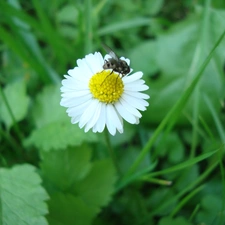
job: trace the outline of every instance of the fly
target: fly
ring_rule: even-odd
[[[107,60],[105,60],[105,62],[103,66],[103,69],[112,69],[112,72],[110,74],[113,72],[117,72],[122,75],[122,78],[130,72],[130,68],[126,61],[125,60],[121,60],[112,49],[105,45],[103,45],[104,49],[108,52],[108,54],[112,57]]]

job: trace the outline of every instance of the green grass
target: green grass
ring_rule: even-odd
[[[225,55],[225,4],[221,1],[184,1],[105,1],[40,1],[36,0],[28,1],[16,1],[0,2],[0,55],[1,59],[0,78],[0,224],[86,225],[90,224],[103,225],[133,224],[138,225],[193,225],[204,224],[225,225],[225,179],[224,174],[225,128],[225,75],[224,71]],[[100,51],[104,55],[101,43],[105,43],[122,56],[129,58],[134,71],[143,71],[144,79],[149,86],[150,105],[144,113],[139,125],[124,124],[124,133],[111,136],[104,134],[86,133],[76,125],[71,124],[65,109],[59,105],[61,80],[68,70],[76,66],[76,60],[96,51]]]

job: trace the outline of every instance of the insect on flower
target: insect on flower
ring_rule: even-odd
[[[117,72],[122,75],[122,78],[130,72],[130,68],[126,61],[125,60],[121,60],[112,49],[107,46],[103,44],[104,49],[106,50],[111,57],[107,60],[105,60],[105,62],[103,66],[103,69],[112,69],[111,73],[110,74],[114,73],[112,72]]]
[[[80,128],[84,128],[85,133],[91,130],[95,133],[97,132],[101,133],[106,127],[111,135],[115,135],[117,131],[123,134],[123,120],[125,120],[131,124],[138,124],[140,119],[142,116],[141,111],[145,111],[148,105],[147,99],[149,99],[149,95],[141,92],[149,89],[142,77],[144,72],[140,71],[131,74],[132,68],[129,67],[131,61],[127,58],[119,59],[114,52],[109,49],[109,55],[105,55],[105,60],[100,52],[90,53],[83,58],[77,60],[77,65],[72,69],[68,70],[68,74],[64,75],[65,78],[62,81],[62,88],[61,86],[62,98],[59,105],[67,108],[66,112],[71,119],[72,124],[78,124]],[[129,73],[129,77],[125,76]]]

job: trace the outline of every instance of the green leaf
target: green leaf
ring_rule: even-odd
[[[33,145],[39,149],[47,151],[67,148],[69,146],[78,146],[85,142],[93,142],[97,140],[97,136],[92,132],[85,133],[82,128],[81,130],[77,124],[71,124],[68,117],[66,113],[66,109],[60,105],[60,88],[59,84],[54,86],[48,86],[38,95],[35,106],[33,108],[32,115],[37,128],[33,131],[29,137],[24,141],[25,146]]]
[[[59,121],[51,123],[33,131],[31,135],[24,141],[24,145],[27,146],[33,145],[37,148],[41,150],[47,151],[54,150],[58,150],[67,148],[69,146],[78,146],[85,142],[94,142],[97,140],[97,136],[93,133],[91,131],[87,133],[86,133],[81,129],[77,125],[71,124],[68,118],[67,119],[66,117],[67,121]]]
[[[66,23],[70,24],[74,24],[74,26],[77,22],[78,15],[78,11],[74,4],[68,4],[66,5],[60,9],[60,10],[57,15],[57,19],[59,23],[61,23],[65,25]]]
[[[161,219],[159,223],[159,225],[192,225],[192,223],[191,223],[184,218],[183,217],[173,218],[167,217],[165,217]]]
[[[66,116],[66,110],[64,107],[60,106],[60,98],[61,100],[60,93],[60,85],[52,85],[44,88],[42,92],[38,95],[35,101],[35,104],[32,110],[32,116],[34,120],[35,124],[37,128],[40,128],[44,126],[60,120],[65,120]]]
[[[96,161],[92,163],[90,162],[91,154],[91,149],[84,145],[79,148],[78,147],[73,149],[62,151],[58,151],[42,152],[42,161],[41,166],[45,182],[47,185],[51,199],[49,202],[49,208],[50,212],[49,219],[50,224],[57,224],[53,222],[58,220],[58,224],[73,224],[73,225],[82,224],[90,224],[90,222],[100,210],[104,206],[110,201],[114,188],[114,184],[116,179],[115,170],[112,164],[111,160],[106,160]]]
[[[44,216],[48,211],[46,203],[44,201],[48,199],[48,196],[46,192],[40,184],[41,182],[40,176],[35,172],[35,167],[28,165],[19,165],[14,167],[11,169],[0,169],[0,207],[1,211],[0,216],[0,224],[3,225],[15,224],[18,225],[38,225],[36,224],[44,225],[48,224]]]
[[[90,225],[92,220],[96,214],[96,210],[91,207],[87,204],[79,197],[74,196],[70,194],[57,193],[52,196],[51,197],[50,201],[48,202],[50,211],[49,215],[47,217],[49,224],[50,225]]]
[[[203,223],[207,223],[217,225],[223,224],[222,221],[225,221],[225,216],[224,207],[220,197],[215,195],[207,195],[202,199],[201,206],[202,206],[201,209],[197,215],[197,221]]]
[[[156,154],[163,156],[167,155],[169,156],[168,160],[172,163],[174,164],[175,163],[181,162],[184,156],[184,148],[182,143],[180,139],[177,134],[178,133],[172,132],[168,134],[159,139],[159,146],[156,151]]]
[[[62,191],[68,190],[74,183],[84,178],[91,169],[91,165],[90,161],[91,157],[91,149],[85,145],[80,146],[82,147],[73,148],[63,151],[57,151],[41,152],[41,156],[42,160],[41,167],[44,174],[45,179],[49,181],[56,187]]]
[[[75,185],[74,186],[74,190],[73,192],[78,194],[86,202],[91,206],[98,208],[101,206],[105,206],[110,200],[111,199],[111,195],[114,189],[113,187],[115,182],[115,171],[111,161],[109,160],[100,160],[102,161],[97,161],[93,163],[92,168],[87,176],[80,182]]]
[[[16,121],[20,121],[25,118],[28,109],[29,99],[27,95],[26,94],[26,86],[25,82],[22,80],[11,84],[9,84],[5,87],[3,91],[11,111],[15,120]],[[13,121],[10,113],[9,110],[6,105],[1,96],[0,97],[0,115],[1,115],[0,119],[4,122],[7,127],[8,128],[9,128],[13,125]]]

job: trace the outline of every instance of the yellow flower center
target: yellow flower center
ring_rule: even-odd
[[[94,74],[90,80],[89,85],[90,90],[94,98],[98,99],[98,100],[107,104],[110,103],[114,103],[119,100],[124,90],[124,85],[120,75],[117,74],[113,72],[112,73],[108,70],[104,70],[101,72]]]

